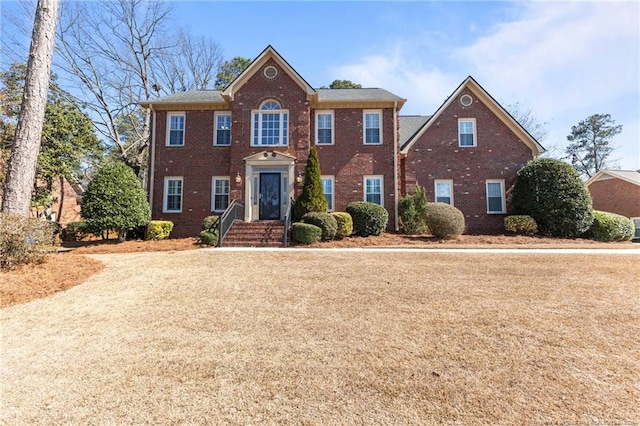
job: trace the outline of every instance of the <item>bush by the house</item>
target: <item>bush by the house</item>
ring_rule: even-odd
[[[337,230],[335,238],[340,239],[350,236],[353,232],[353,222],[352,218],[348,213],[344,212],[331,212],[332,216],[335,218],[337,225]]]
[[[406,234],[420,234],[427,231],[427,227],[424,220],[427,202],[426,191],[421,186],[416,185],[415,191],[413,195],[406,195],[400,199],[398,204],[399,216],[399,223],[400,231]]]
[[[463,233],[465,226],[465,221],[463,213],[455,207],[445,203],[436,202],[427,204],[425,215],[426,224],[433,235],[438,238],[447,239],[455,238]]]
[[[578,237],[588,230],[593,220],[592,202],[589,192],[577,171],[570,165],[559,160],[546,158],[532,160],[517,173],[517,178],[513,193],[512,200],[515,211],[519,214],[529,215],[534,218],[540,231],[545,234],[558,237]]]
[[[525,215],[511,215],[504,218],[504,223],[505,231],[521,235],[532,235],[537,233],[538,229],[537,225],[535,221],[531,216]]]
[[[322,229],[322,234],[321,239],[324,241],[330,241],[334,239],[336,235],[338,226],[336,219],[330,213],[310,212],[302,216],[302,222],[310,224],[317,226]]]
[[[388,213],[384,207],[374,203],[362,201],[348,203],[346,211],[352,216],[354,233],[359,236],[366,237],[372,235],[374,236],[381,235],[387,227],[389,217]]]
[[[585,234],[586,237],[597,241],[607,242],[622,241],[630,241],[634,236],[635,228],[632,220],[624,216],[618,214],[596,210],[594,212],[594,220],[590,228]]]
[[[81,240],[93,232],[85,221],[77,221],[75,222],[69,222],[64,228],[62,232],[62,237],[63,241],[77,241]]]
[[[306,244],[311,244],[320,241],[322,234],[322,230],[320,227],[307,223],[301,222],[297,222],[292,224],[292,236],[294,241],[299,243]]]
[[[211,215],[213,216],[207,216],[203,221],[203,229],[198,235],[200,243],[205,245],[214,246],[218,245],[219,231],[219,216]]]
[[[0,269],[12,269],[21,264],[34,263],[42,262],[47,252],[56,242],[54,235],[54,228],[49,222],[38,219],[24,217],[16,215],[4,213],[0,213]]]
[[[135,227],[146,224],[150,215],[150,208],[140,182],[131,168],[120,162],[116,162],[101,167],[89,184],[83,195],[83,200],[81,208],[81,213],[88,225],[99,230],[107,230],[112,229],[118,231],[118,240],[123,242],[126,238],[126,231]]]
[[[172,221],[150,221],[147,232],[147,240],[163,240],[169,237],[174,225]]]
[[[293,212],[293,217],[294,221],[300,221],[305,214],[311,212],[326,212],[328,208],[327,201],[324,194],[321,180],[321,176],[319,160],[316,148],[312,146],[309,152],[309,156],[305,168],[305,173],[302,194],[294,201]]]

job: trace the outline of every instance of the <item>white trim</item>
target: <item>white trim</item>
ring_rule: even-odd
[[[219,144],[217,140],[218,122],[218,117],[221,116],[229,116],[229,120],[230,128],[229,126],[230,134],[232,130],[232,126],[231,115],[232,115],[231,111],[221,111],[219,112],[214,112],[214,122],[213,129],[214,133],[213,138],[213,145],[216,146],[230,146],[231,144],[231,135],[229,140],[229,144]]]
[[[331,145],[335,145],[335,118],[333,110],[315,110],[315,145],[322,146]],[[331,119],[331,143],[319,143],[319,133],[318,116],[320,115],[330,115]]]
[[[162,209],[163,213],[182,213],[183,204],[184,200],[184,180],[183,176],[165,176],[164,179],[163,200],[163,204]],[[168,195],[168,191],[169,181],[181,181],[180,192],[180,206],[179,210],[167,210]]]
[[[398,137],[399,139],[399,134],[398,117],[399,113],[397,105],[397,102],[394,102],[393,118],[394,118],[393,124],[393,128],[394,156],[394,176],[393,180],[394,188],[394,227],[395,231],[399,231],[399,223],[398,219],[399,213],[399,208],[398,204],[399,196],[399,175],[398,171],[399,165],[399,158],[398,154],[399,144]]]
[[[364,145],[383,145],[383,111],[378,109],[375,110],[363,110],[362,120],[363,140]],[[379,118],[378,124],[379,124],[378,128],[379,132],[379,142],[376,143],[366,142],[366,132],[367,128],[366,117],[369,113],[369,115],[377,114]]]
[[[438,198],[438,193],[437,188],[439,183],[444,183],[448,184],[449,188],[449,196],[450,200],[449,205],[454,206],[454,185],[453,180],[449,179],[438,179],[434,180],[434,201],[439,203]]]
[[[226,194],[228,198],[227,207],[230,202],[230,198],[231,182],[230,176],[213,176],[211,181],[212,185],[211,190],[211,212],[222,212],[226,209],[215,209],[215,199],[216,195],[224,195],[222,194],[216,194],[216,181],[227,181],[228,185],[227,188],[228,192]]]
[[[149,108],[152,112],[153,116],[152,121],[151,153],[150,175],[149,180],[149,194],[150,216],[151,214],[150,220],[153,216],[154,189],[155,171],[156,142],[157,133],[156,132],[156,117],[157,113],[153,108],[153,104],[149,104]]]
[[[623,180],[632,184],[640,186],[640,173],[636,171],[618,170],[601,170],[596,174],[592,177],[586,181],[585,185],[588,186],[593,182],[616,178]],[[635,176],[637,176],[637,179],[629,178],[628,174]],[[610,176],[607,178],[603,175]]]
[[[367,175],[363,176],[363,200],[367,202],[367,179],[379,179],[380,181],[380,204],[383,208],[384,206],[384,176],[382,175]]]
[[[487,179],[485,182],[485,195],[487,211],[487,214],[506,214],[506,202],[505,185],[505,181],[502,179]],[[500,184],[501,196],[501,211],[489,211],[489,192],[488,188],[489,184],[494,184],[496,183]]]
[[[332,175],[322,175],[321,178],[321,183],[323,179],[324,180],[330,180],[331,182],[331,205],[329,209],[328,207],[328,211],[331,212],[335,211],[335,177]],[[324,192],[324,184],[322,184],[323,192],[324,193],[326,199],[326,195]]]
[[[476,118],[458,118],[458,146],[462,148],[470,148],[478,146],[477,135],[477,131]],[[461,123],[471,123],[473,128],[473,145],[464,145],[462,144],[460,127]]]
[[[166,123],[165,146],[167,147],[185,147],[186,131],[186,112],[180,112],[176,111],[174,112],[167,112],[166,117]],[[184,123],[182,131],[182,144],[172,145],[170,143],[171,119],[171,117],[182,117],[184,121],[182,122]]]

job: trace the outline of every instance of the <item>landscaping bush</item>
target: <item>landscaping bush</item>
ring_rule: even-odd
[[[62,237],[63,241],[77,241],[81,240],[86,237],[92,233],[90,228],[86,222],[82,221],[77,221],[75,222],[69,222],[63,230],[62,233]]]
[[[297,222],[292,224],[292,234],[293,240],[299,243],[306,244],[311,244],[320,241],[322,234],[322,230],[320,227],[307,223],[301,222]]]
[[[211,246],[216,246],[218,243],[218,233],[214,233],[206,231],[201,231],[198,236],[200,245],[201,244]]]
[[[531,216],[525,215],[512,215],[504,217],[504,223],[505,231],[521,235],[532,235],[537,233],[538,229],[537,225],[535,221]]]
[[[4,213],[0,213],[0,269],[12,269],[21,264],[38,263],[44,259],[47,251],[56,243],[56,239],[54,235],[54,229],[49,222],[38,219],[24,217],[16,215]]]
[[[215,246],[218,244],[219,232],[219,216],[212,215],[206,217],[203,221],[203,231],[199,233],[199,243],[206,245]]]
[[[424,220],[426,207],[427,203],[426,192],[421,186],[417,185],[416,186],[414,195],[407,195],[401,198],[398,205],[399,215],[399,222],[400,232],[411,235],[424,233],[428,230]]]
[[[353,227],[355,234],[364,237],[371,235],[377,236],[382,234],[386,228],[389,219],[388,212],[381,206],[377,204],[363,201],[356,201],[348,204],[346,211],[351,215],[353,222]]]
[[[460,235],[464,232],[465,224],[464,216],[460,210],[448,204],[437,202],[435,203],[428,203],[426,207],[425,218],[426,224],[433,235],[438,238],[449,239],[454,238]]]
[[[148,227],[146,239],[149,240],[163,240],[169,237],[174,225],[172,221],[150,221]]]
[[[578,237],[588,230],[593,220],[592,202],[589,192],[577,171],[570,165],[559,160],[546,158],[532,160],[518,172],[512,198],[513,205],[517,214],[530,215],[536,222],[540,231],[545,234],[558,237]]]
[[[597,241],[607,242],[622,241],[631,241],[635,232],[635,227],[632,220],[624,216],[614,213],[599,211],[594,211],[594,220],[590,228],[585,234],[586,237]]]
[[[353,232],[353,222],[352,218],[348,213],[344,212],[333,212],[332,215],[335,219],[337,223],[337,230],[335,238],[340,239],[350,236]]]
[[[300,195],[295,201],[293,207],[293,221],[300,221],[305,214],[311,212],[326,212],[328,208],[327,201],[324,194],[321,180],[321,176],[319,160],[316,148],[312,146],[309,152],[309,156],[305,168],[305,174],[304,178],[303,189]]]
[[[306,214],[302,217],[302,222],[310,224],[317,226],[322,229],[322,234],[321,239],[324,241],[330,241],[334,239],[336,235],[338,226],[335,218],[329,213],[310,212]]]

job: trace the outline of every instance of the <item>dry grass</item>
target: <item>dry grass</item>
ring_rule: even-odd
[[[48,298],[2,309],[2,400],[0,423],[13,424],[343,424],[465,425],[528,424],[637,424],[640,420],[639,353],[640,311],[637,255],[568,255],[389,253],[180,251],[174,252],[97,256],[107,267],[82,285]]]

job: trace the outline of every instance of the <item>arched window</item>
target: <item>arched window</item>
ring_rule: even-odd
[[[261,104],[259,110],[252,112],[252,145],[256,146],[267,145],[288,145],[288,111],[282,109],[279,103],[274,100],[267,100]]]

